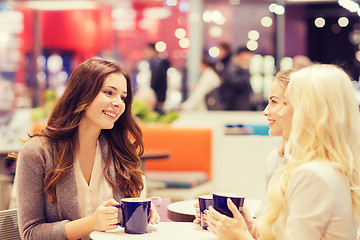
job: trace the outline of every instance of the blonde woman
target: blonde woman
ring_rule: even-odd
[[[263,112],[264,116],[267,118],[269,130],[268,133],[271,136],[282,136],[283,128],[282,121],[278,113],[280,112],[284,105],[284,99],[285,91],[290,79],[290,75],[294,70],[286,70],[284,71],[279,71],[275,76],[270,86],[268,96],[268,104]],[[266,188],[275,170],[285,162],[284,153],[284,149],[285,141],[283,141],[281,145],[278,149],[275,149],[268,154],[266,166]],[[255,221],[252,216],[248,211],[245,203],[243,210],[243,216],[249,228],[253,228],[252,227]],[[196,218],[194,221],[195,224],[200,224],[200,211],[198,203],[195,203]]]
[[[292,74],[285,96],[285,106],[279,113],[283,120],[283,138],[287,140],[285,151],[286,163],[276,171],[269,184],[269,202],[258,219],[254,235],[249,232],[255,229],[248,229],[242,216],[232,203],[228,200],[228,205],[235,217],[230,219],[210,208],[207,218],[209,229],[221,239],[321,239],[329,240],[356,239],[356,231],[360,221],[360,120],[358,107],[351,84],[349,76],[341,69],[332,65],[315,65],[300,70]]]

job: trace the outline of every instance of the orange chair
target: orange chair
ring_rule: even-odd
[[[208,193],[211,186],[211,157],[211,141],[212,133],[210,128],[180,128],[169,125],[141,125],[145,150],[160,150],[169,152],[170,157],[166,159],[152,160],[146,160],[146,172],[148,181],[152,183],[156,182],[162,184],[163,189],[157,189],[153,191],[149,191],[149,194],[158,195],[165,197],[170,197],[177,200],[192,199],[198,195],[204,193]]]

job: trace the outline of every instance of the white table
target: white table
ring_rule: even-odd
[[[217,239],[215,235],[210,232],[211,231],[204,230],[198,225],[192,223],[174,222],[160,222],[159,224],[153,225],[149,225],[148,233],[144,234],[128,234],[124,233],[124,229],[120,227],[113,231],[101,232],[95,231],[90,234],[90,238],[94,240],[110,240],[145,239],[150,240],[154,239],[159,240],[165,239],[164,240],[172,239],[170,240],[184,240],[182,239],[191,240],[213,240]]]
[[[180,201],[169,204],[167,208],[168,210],[168,218],[173,221],[178,222],[192,222],[195,218],[195,210],[194,205],[197,200],[183,200],[185,201]]]
[[[195,211],[194,204],[199,200],[184,200],[186,201],[181,201],[172,203],[168,205],[168,215],[170,220],[181,222],[189,222],[195,219]],[[245,203],[249,210],[252,215],[252,216],[256,217],[257,214],[260,208],[261,202],[261,200],[255,199],[249,199],[245,198]]]

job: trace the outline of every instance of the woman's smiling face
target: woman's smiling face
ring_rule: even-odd
[[[285,97],[284,106],[279,113],[279,115],[282,121],[283,125],[283,130],[282,137],[284,140],[288,140],[289,138],[292,126],[292,122],[294,110],[288,99],[287,93],[285,93]]]
[[[99,132],[102,129],[109,129],[113,128],[114,124],[119,118],[125,110],[125,100],[127,96],[127,83],[125,77],[121,74],[117,73],[113,73],[108,76],[105,80],[103,86],[98,94],[85,111],[84,116],[80,123],[87,127],[86,129],[95,127]]]
[[[268,104],[263,112],[263,114],[267,117],[269,129],[269,132],[268,132],[270,136],[282,136],[283,128],[283,124],[281,119],[279,115],[278,114],[280,110],[284,107],[284,101],[285,87],[281,85],[279,81],[275,79],[271,84],[269,91],[268,98]]]

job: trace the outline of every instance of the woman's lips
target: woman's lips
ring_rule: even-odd
[[[276,121],[274,120],[268,119],[268,125],[269,127],[273,125]]]

